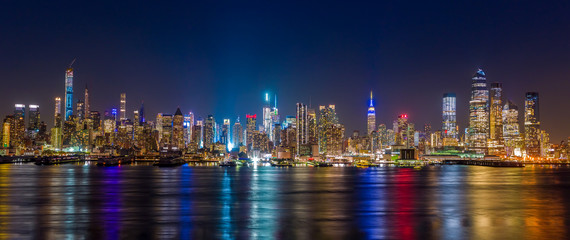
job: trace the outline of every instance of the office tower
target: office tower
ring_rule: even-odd
[[[253,134],[256,130],[256,114],[252,115],[248,115],[250,114],[246,115],[247,122],[246,123],[246,145],[248,150],[251,150],[251,148],[253,140]]]
[[[487,143],[489,123],[489,115],[488,106],[489,92],[487,88],[486,76],[482,69],[479,69],[473,77],[472,81],[469,117],[469,149],[473,150],[479,153],[487,153]]]
[[[308,109],[307,112],[308,135],[308,143],[312,145],[314,144],[318,144],[318,139],[317,118],[316,114],[315,109]]]
[[[371,90],[370,95],[370,97],[368,110],[367,115],[367,134],[369,134],[369,135],[374,131],[376,130],[376,119],[375,110],[373,102],[373,94]]]
[[[185,138],[186,144],[190,144],[192,141],[192,133],[194,125],[194,114],[191,112],[190,112],[184,116],[184,122],[185,134]]]
[[[121,122],[126,120],[126,93],[121,93],[120,96],[120,119],[119,119]]]
[[[540,126],[539,103],[539,94],[536,92],[527,92],[525,96],[525,113],[524,117],[525,141],[526,154],[530,157],[540,157],[540,145],[539,138]]]
[[[15,104],[14,117],[14,127],[12,131],[12,133],[11,140],[13,144],[12,147],[23,147],[25,136],[25,105],[23,104]]]
[[[215,134],[214,130],[215,124],[215,120],[213,115],[208,115],[205,121],[204,120],[203,133],[203,147],[209,149],[214,142],[214,134]]]
[[[320,113],[319,120],[318,132],[319,152],[326,155],[340,155],[342,150],[342,143],[344,136],[344,126],[339,123],[335,108],[335,105],[330,105],[328,106],[319,106]]]
[[[507,101],[503,108],[502,113],[502,124],[503,128],[502,132],[503,134],[504,144],[507,156],[510,156],[514,154],[514,150],[517,146],[517,139],[520,133],[519,131],[518,112],[518,108],[515,104],[510,101]]]
[[[4,119],[2,127],[2,147],[6,148],[11,147],[12,142],[11,136],[13,136],[14,119],[14,115],[7,115]]]
[[[394,130],[395,138],[395,144],[398,145],[402,145],[406,147],[406,148],[410,148],[414,146],[414,134],[415,130],[413,124],[408,122],[408,116],[407,114],[403,114],[398,116],[398,118],[394,123],[393,132]]]
[[[91,111],[90,113],[90,117],[92,120],[92,129],[96,130],[100,130],[99,129],[101,125],[101,116],[99,112],[97,111]]]
[[[229,145],[231,141],[230,140],[230,119],[223,119],[223,123],[220,136],[220,142],[225,145]]]
[[[296,128],[296,116],[286,116],[285,122],[286,124],[286,128]]]
[[[185,147],[184,130],[184,117],[179,107],[177,109],[173,117],[172,130],[172,145],[178,148],[178,149],[182,149]]]
[[[162,122],[157,122],[157,125],[161,125],[162,136],[160,138],[160,146],[164,148],[167,148],[173,145],[172,141],[173,131],[173,115],[171,114],[162,114],[161,121]]]
[[[282,131],[281,124],[279,123],[275,123],[273,126],[273,131],[275,141],[274,139],[273,143],[275,147],[280,146],[281,140],[281,129]]]
[[[39,105],[29,105],[29,111],[28,109],[29,114],[28,125],[28,129],[30,130],[37,131],[35,132],[39,131],[40,125],[40,112]]]
[[[302,103],[297,103],[296,106],[296,123],[297,128],[296,135],[296,155],[300,155],[302,145],[306,145],[308,142],[308,122],[307,105],[306,105]]]
[[[387,133],[387,129],[385,124],[379,124],[377,129],[378,137],[378,148],[381,149],[386,148],[384,147],[389,146]]]
[[[66,96],[65,99],[65,119],[63,120],[67,121],[69,118],[69,116],[73,115],[73,68],[71,68],[72,63],[68,69],[66,70],[65,83]]]
[[[61,98],[57,97],[55,99],[54,122],[54,127],[61,127],[62,122],[61,107]]]
[[[136,110],[133,112],[134,116],[133,121],[134,119],[134,123],[136,126],[140,126],[140,117],[139,110]]]
[[[456,97],[455,93],[445,93],[443,96],[443,105],[442,109],[443,109],[442,115],[443,123],[442,130],[446,138],[457,138],[456,117]]]
[[[231,141],[234,147],[244,146],[243,145],[243,127],[239,121],[239,117],[238,117],[236,122],[235,122],[233,127],[232,130],[232,136]]]
[[[144,108],[144,102],[141,102],[141,106],[139,110],[139,123],[140,125],[144,125],[145,121],[146,123]]]
[[[84,103],[85,107],[84,108],[85,118],[90,118],[90,106],[89,95],[87,85],[85,86],[84,95]]]
[[[112,108],[111,111],[111,117],[112,117],[114,121],[118,121],[119,119],[118,120],[117,110],[116,108]]]
[[[263,110],[263,124],[264,130],[270,137],[271,139],[272,118],[272,113],[270,105],[270,101],[268,93],[266,93],[265,98],[265,100]]]
[[[275,94],[274,99],[274,106],[271,112],[271,132],[272,132],[270,136],[271,137],[270,140],[274,142],[274,143],[280,141],[278,140],[280,139],[276,138],[275,133],[276,131],[274,130],[275,124],[278,124],[280,120],[277,105],[277,97]]]
[[[85,119],[84,118],[84,102],[80,100],[78,100],[76,104],[76,119],[81,120]]]
[[[489,102],[490,106],[489,121],[489,154],[500,154],[504,152],[504,145],[502,119],[503,102],[502,98],[502,83],[491,83],[490,88],[490,97]]]
[[[192,133],[192,141],[193,145],[197,146],[198,148],[202,148],[203,146],[203,128],[204,122],[202,118],[200,117],[199,116],[196,120],[196,123],[193,128]]]

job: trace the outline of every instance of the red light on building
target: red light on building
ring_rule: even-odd
[[[256,114],[252,115],[246,114],[246,118],[256,118]]]

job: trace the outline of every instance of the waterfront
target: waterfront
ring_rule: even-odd
[[[39,166],[25,164],[21,165],[0,165],[0,239],[44,238],[49,239],[82,239],[209,238],[268,239],[272,238],[311,239],[426,239],[431,238],[454,239],[559,239],[567,237],[570,223],[570,168],[551,166],[528,166],[524,168],[498,168],[474,166],[431,166],[418,170],[392,167],[372,168],[337,167],[329,168],[296,167],[292,168],[259,167],[253,168],[192,167],[162,168],[147,166],[98,167],[91,165],[73,165]]]

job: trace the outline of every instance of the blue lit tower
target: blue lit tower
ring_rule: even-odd
[[[74,59],[67,70],[66,69],[65,84],[66,95],[65,100],[65,120],[69,120],[69,116],[73,115],[73,70],[72,66],[75,61],[75,59]]]
[[[372,132],[376,130],[375,111],[374,105],[373,102],[373,95],[371,90],[370,95],[369,106],[367,114],[367,134],[369,134],[369,136]]]

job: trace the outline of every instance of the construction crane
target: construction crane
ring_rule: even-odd
[[[76,60],[76,58],[74,58],[71,63],[70,63],[68,68],[70,68],[71,70],[72,66]]]

